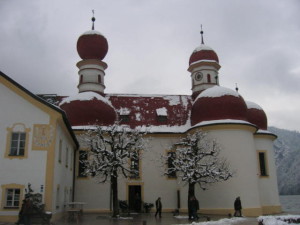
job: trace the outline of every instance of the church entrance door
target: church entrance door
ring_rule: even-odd
[[[130,185],[128,190],[129,192],[129,207],[130,211],[137,212],[141,212],[141,205],[142,201],[141,200],[141,186],[139,185]]]

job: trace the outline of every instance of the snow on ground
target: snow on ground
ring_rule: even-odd
[[[248,220],[245,218],[233,218],[227,219],[229,218],[223,218],[225,219],[221,219],[217,221],[198,222],[192,222],[191,225],[237,225],[245,222]],[[177,217],[175,218],[182,218],[179,216]],[[185,219],[187,218],[186,216]],[[186,225],[188,224],[183,224]],[[178,225],[180,225],[179,223]]]
[[[300,216],[298,215],[283,215],[281,216],[262,216],[258,217],[258,221],[261,220],[263,220],[264,225],[296,225],[296,223],[292,223],[284,222],[284,220],[292,219],[296,220],[300,218]]]

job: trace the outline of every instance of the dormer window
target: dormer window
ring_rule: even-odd
[[[167,120],[167,110],[164,106],[163,108],[156,109],[157,119],[158,122],[166,122]]]
[[[127,108],[121,108],[119,112],[119,117],[121,122],[127,122],[130,120],[129,113],[130,115],[130,110]]]

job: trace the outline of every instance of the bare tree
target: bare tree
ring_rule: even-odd
[[[138,176],[139,174],[138,168],[135,163],[139,161],[141,155],[141,151],[147,149],[147,142],[144,138],[145,133],[138,130],[132,130],[127,127],[120,125],[117,123],[109,127],[104,128],[100,126],[96,126],[88,130],[84,135],[84,141],[89,147],[88,155],[87,159],[81,162],[85,167],[85,174],[97,178],[100,183],[105,183],[110,181],[112,190],[113,217],[119,217],[118,185],[118,178],[120,175],[126,178],[132,176]]]
[[[210,184],[222,181],[228,180],[233,174],[230,170],[228,163],[224,158],[219,157],[220,155],[221,148],[217,141],[210,138],[206,132],[200,131],[196,131],[195,133],[189,134],[185,137],[180,139],[180,141],[172,145],[172,151],[162,158],[168,165],[165,170],[165,175],[172,176],[176,175],[181,180],[189,185],[188,198],[195,195],[195,184],[199,184],[201,189],[205,190]]]

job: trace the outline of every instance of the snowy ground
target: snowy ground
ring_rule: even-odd
[[[293,225],[295,224],[290,224],[283,221],[285,219],[283,218],[291,217],[295,217],[300,218],[300,195],[291,195],[287,196],[280,196],[280,200],[282,207],[283,212],[287,214],[291,214],[292,215],[277,216],[273,216],[259,217],[259,218],[264,219],[264,225]],[[229,219],[225,218],[226,219],[221,219],[217,221],[201,222],[197,223],[197,222],[190,223],[193,225],[234,225],[247,224],[248,218],[233,218]]]
[[[221,219],[217,221],[200,222],[196,222],[190,223],[193,225],[234,225],[245,224],[247,222],[247,218],[233,218],[229,219],[225,218],[226,219]],[[181,224],[184,225],[188,225],[186,224]],[[178,225],[180,225],[179,223]]]

